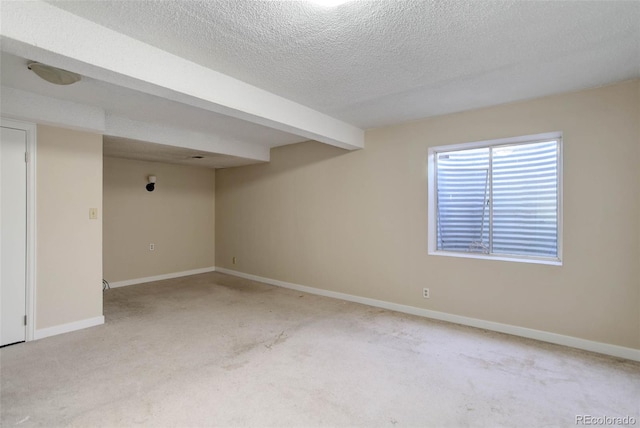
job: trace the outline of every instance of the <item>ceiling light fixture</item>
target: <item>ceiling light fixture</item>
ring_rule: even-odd
[[[329,8],[331,7],[335,7],[347,2],[351,0],[309,0],[313,3],[320,6]]]
[[[81,80],[81,75],[65,70],[37,62],[28,62],[28,69],[32,71],[42,79],[57,85],[69,85]]]

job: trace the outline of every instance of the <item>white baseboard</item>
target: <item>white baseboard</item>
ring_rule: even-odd
[[[59,325],[42,329],[35,330],[34,339],[35,340],[70,332],[86,328],[104,324],[105,320],[104,316],[98,316],[100,317],[91,318],[69,323]]]
[[[217,269],[214,267],[208,267],[206,268],[202,268],[186,271],[172,273],[153,276],[120,281],[109,283],[110,287],[113,288],[122,287],[137,284],[150,282],[181,277],[204,273],[215,271]]]
[[[327,290],[320,289],[239,272],[224,268],[217,267],[215,271],[252,280],[304,292],[353,302],[400,312],[479,328],[552,343],[636,361],[640,361],[640,349],[630,348],[609,344],[543,331],[478,319],[399,304]]]

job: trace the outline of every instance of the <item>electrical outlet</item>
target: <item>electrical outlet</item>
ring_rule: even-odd
[[[236,257],[234,256],[232,259],[232,264],[233,264],[235,265],[237,261]]]
[[[429,299],[430,297],[430,292],[429,288],[423,288],[423,298]]]
[[[150,251],[154,251],[155,249],[155,245],[154,243],[150,243],[149,245],[149,249]]]

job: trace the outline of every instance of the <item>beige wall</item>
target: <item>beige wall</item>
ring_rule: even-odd
[[[104,236],[103,257],[105,278],[110,282],[127,280],[214,266],[214,216],[215,172],[210,169],[104,157]],[[157,184],[154,192],[147,192],[145,186],[149,175],[157,175]],[[149,251],[149,243],[155,243],[155,251]]]
[[[36,236],[36,328],[40,329],[102,316],[102,220],[102,135],[93,134],[40,125],[37,129]],[[98,208],[98,219],[89,220],[89,208]]]
[[[640,348],[640,181],[639,80],[607,87],[461,113],[368,131],[365,150],[349,152],[312,142],[273,149],[270,163],[216,171],[216,265],[269,278],[475,318],[562,334],[627,347]],[[564,266],[554,266],[427,255],[427,147],[540,133],[552,131],[564,131]],[[423,286],[432,289],[429,301],[420,296]],[[232,256],[237,256],[237,265],[231,264]]]

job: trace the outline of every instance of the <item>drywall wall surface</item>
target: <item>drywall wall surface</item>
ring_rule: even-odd
[[[103,256],[105,279],[111,282],[128,280],[215,266],[214,217],[215,176],[214,169],[105,157],[104,162],[104,208],[105,212],[103,226],[104,237]],[[148,183],[147,177],[154,174],[157,178],[155,190],[149,193],[145,187]],[[152,252],[149,248],[150,244],[155,245]]]
[[[102,314],[102,135],[40,125],[37,129],[36,198],[36,328],[41,329],[103,316]],[[97,219],[89,219],[90,208],[96,208]]]
[[[449,115],[367,131],[365,150],[349,152],[311,142],[272,149],[271,163],[216,171],[216,266],[283,281],[464,316],[561,334],[625,347],[640,348],[639,306],[640,302],[640,187],[638,111],[640,104],[637,80],[611,86]],[[562,130],[564,137],[564,265],[560,266],[427,255],[427,155],[428,147],[542,133]],[[431,299],[422,298],[422,287],[430,287]]]

